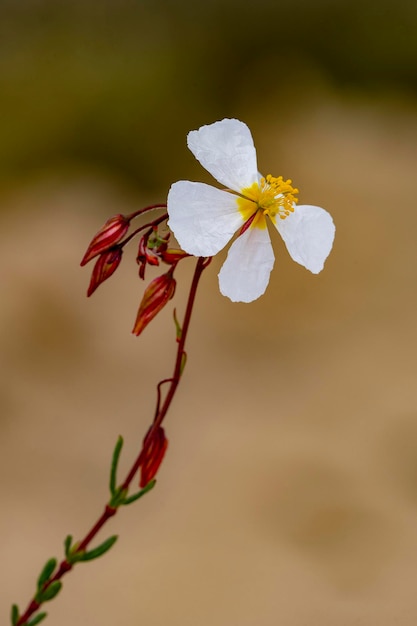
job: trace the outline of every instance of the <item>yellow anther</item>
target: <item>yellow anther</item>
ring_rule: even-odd
[[[297,202],[296,194],[298,194],[298,189],[293,187],[291,179],[284,180],[282,176],[276,178],[268,174],[265,178],[261,178],[260,183],[255,183],[250,187],[243,189],[239,195],[238,204],[241,213],[245,220],[246,220],[258,210],[260,215],[266,216],[267,215],[274,221],[276,217],[284,219],[290,215],[294,210],[294,206]]]
[[[292,179],[284,180],[282,176],[276,177],[268,175],[260,180],[260,192],[258,202],[258,206],[263,209],[264,214],[268,214],[272,219],[278,215],[283,220],[294,211],[294,204],[298,202],[295,196],[298,192],[297,188],[292,187]]]

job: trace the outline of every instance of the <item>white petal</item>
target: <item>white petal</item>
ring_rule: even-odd
[[[289,253],[293,260],[305,267],[313,273],[319,273],[323,268],[324,263],[332,248],[335,232],[335,227],[332,218],[328,212],[318,206],[302,205],[295,206],[295,210],[285,220],[277,219],[275,225],[282,237]]]
[[[221,293],[235,302],[250,302],[258,298],[264,293],[269,282],[269,276],[274,264],[274,256],[267,228],[261,229],[255,227],[247,229],[242,235],[238,237],[229,250],[227,258],[219,273],[219,284]]]
[[[169,218],[168,225],[173,232],[182,249],[188,253],[197,256],[211,256],[218,253],[232,237],[236,230],[242,226],[244,221],[242,216],[239,212],[235,195],[218,189],[209,185],[187,181],[179,181],[172,185],[168,195],[167,203]]]
[[[241,121],[234,119],[225,119],[209,125],[202,126],[199,130],[189,132],[187,140],[188,147],[199,161],[217,180],[228,188],[237,191],[250,186],[258,180],[256,152],[249,128]]]

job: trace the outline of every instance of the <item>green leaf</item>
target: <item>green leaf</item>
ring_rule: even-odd
[[[140,498],[144,495],[154,487],[156,483],[156,479],[153,479],[140,491],[133,495],[125,499],[122,504],[124,505],[128,505],[134,502]]]
[[[59,581],[53,581],[47,588],[42,591],[38,592],[35,597],[35,601],[39,604],[49,601],[56,597],[56,596],[60,591],[62,587],[62,583]]]
[[[181,357],[180,371],[180,375],[182,375],[183,372],[186,364],[187,358],[187,353],[184,351],[183,350]]]
[[[15,604],[13,604],[11,610],[11,620],[12,626],[16,626],[20,616],[19,613],[19,609],[17,605]]]
[[[47,613],[45,612],[41,612],[43,613],[40,613],[33,619],[27,623],[27,626],[35,626],[41,622],[47,615]]]
[[[54,558],[50,558],[47,562],[42,570],[37,582],[37,587],[38,591],[41,591],[44,585],[50,578],[57,564],[57,560]]]
[[[107,552],[114,544],[119,536],[115,535],[109,538],[100,545],[94,549],[84,553],[77,556],[77,561],[89,561],[97,558],[101,556]]]
[[[111,508],[117,508],[124,503],[125,497],[127,493],[127,489],[123,489],[120,487],[115,490],[108,504]]]
[[[117,480],[116,476],[117,474],[117,468],[120,455],[123,444],[123,437],[119,436],[113,453],[111,466],[110,479],[110,491],[112,495],[116,495],[115,494],[117,488],[116,486]]]
[[[174,318],[174,322],[176,329],[176,339],[178,343],[181,339],[182,335],[182,329],[178,321],[176,314],[176,309],[174,308],[173,316]]]
[[[68,535],[65,540],[64,543],[65,554],[66,558],[70,557],[71,553],[72,536],[70,535]]]

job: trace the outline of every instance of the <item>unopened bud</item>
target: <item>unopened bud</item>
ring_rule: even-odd
[[[147,246],[148,238],[148,234],[141,237],[139,242],[138,255],[137,253],[136,261],[139,266],[139,277],[143,280],[145,277],[145,271],[147,263],[151,265],[157,266],[159,265],[159,261],[157,257],[154,253],[149,250]]]
[[[156,278],[149,284],[144,293],[138,312],[134,327],[132,333],[138,336],[155,316],[160,312],[167,303],[173,296],[175,292],[176,282],[173,276],[173,271],[171,270],[165,274]]]
[[[144,487],[155,477],[165,455],[169,441],[166,439],[164,430],[160,425],[156,431],[152,433],[152,427],[146,436],[144,441],[143,454],[143,460],[141,465],[140,488]]]
[[[119,265],[122,257],[122,249],[117,247],[102,253],[96,262],[92,272],[90,283],[87,293],[88,298],[96,290],[98,286],[111,276],[115,271]]]
[[[104,252],[119,242],[126,233],[129,227],[130,220],[124,216],[119,214],[109,219],[99,231],[92,240],[81,262],[81,266],[83,266],[96,256]]]
[[[177,262],[186,257],[191,256],[183,250],[177,249],[173,249],[169,248],[161,252],[160,256],[162,261],[170,265],[176,264]]]

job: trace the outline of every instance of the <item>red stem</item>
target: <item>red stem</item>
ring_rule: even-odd
[[[197,262],[188,298],[180,339],[178,343],[177,354],[172,378],[165,379],[158,384],[157,412],[150,430],[146,436],[150,436],[161,424],[167,413],[174,396],[180,380],[184,349],[199,281],[204,270],[211,261],[211,257],[207,258],[200,257]],[[90,542],[109,519],[117,513],[118,509],[106,504],[105,510],[79,544],[77,550],[86,550]],[[127,490],[141,465],[143,453],[142,448],[121,486],[121,490]],[[43,590],[47,589],[53,582],[62,578],[74,566],[65,559],[60,564],[56,573],[44,586]],[[15,626],[24,626],[33,613],[37,611],[41,605],[33,598]],[[160,385],[163,381],[171,383],[161,409],[160,405]],[[155,205],[146,209],[157,208],[166,205]]]
[[[203,271],[211,261],[211,257],[207,259],[200,256],[196,266],[190,290],[182,328],[180,340],[178,344],[176,360],[172,377],[169,379],[171,383],[163,404],[156,415],[150,431],[148,432],[147,437],[151,438],[153,432],[155,432],[161,424],[168,410],[174,396],[181,377],[181,366],[184,352],[184,348],[199,280]],[[142,461],[143,449],[141,451],[122,485],[122,489],[127,489],[138,470]],[[158,400],[159,403],[160,396],[159,395]]]
[[[167,219],[168,215],[169,214],[165,213],[163,215],[157,218],[153,221],[135,229],[128,237],[116,245],[119,247],[123,247],[140,232],[148,228],[152,233],[152,227],[158,225]],[[167,206],[165,205],[158,205],[161,206]]]
[[[160,208],[165,208],[168,206],[165,204],[154,204],[138,210],[126,216],[127,219],[130,220],[134,219],[134,218],[151,210],[157,209]]]

